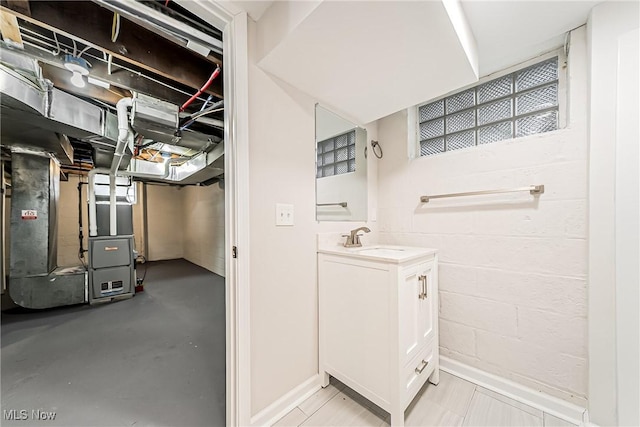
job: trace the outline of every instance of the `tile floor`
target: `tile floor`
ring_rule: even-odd
[[[427,383],[422,389],[405,412],[405,425],[410,426],[559,426],[575,426],[553,416],[447,373],[441,371],[440,383],[437,387]],[[389,426],[389,414],[333,378],[328,387],[317,392],[278,421],[274,426],[367,426],[378,427]]]

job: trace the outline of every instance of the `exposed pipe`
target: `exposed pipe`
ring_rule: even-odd
[[[110,177],[110,194],[110,217],[110,236],[117,236],[117,208],[116,193],[117,189],[116,182],[116,175],[112,173],[109,177]]]
[[[109,174],[110,180],[110,236],[117,236],[117,214],[116,191],[116,174],[120,165],[129,137],[130,132],[129,127],[128,112],[128,108],[132,106],[133,101],[130,97],[119,99],[116,105],[118,125],[119,130],[117,143]],[[93,200],[95,205],[95,194]],[[97,228],[96,233],[97,236]]]
[[[222,69],[218,65],[207,81],[198,91],[181,106],[179,111],[182,112],[195,100],[205,91],[206,91],[220,73]]]
[[[119,132],[118,135],[118,139],[111,166],[111,174],[115,174],[119,167],[129,138],[129,129],[128,110],[132,105],[133,101],[131,97],[127,97],[119,100],[116,105]]]
[[[98,235],[97,230],[96,200],[95,195],[95,175],[99,173],[102,174],[111,174],[110,170],[106,168],[93,168],[88,174],[88,184],[89,206],[89,235],[93,237]]]
[[[148,196],[147,188],[147,184],[145,181],[143,184],[143,199],[142,203],[143,211],[143,219],[144,249],[144,253],[145,259],[149,258],[149,240],[148,235],[149,237],[148,228],[148,213],[147,194]],[[145,274],[146,276],[146,269]]]
[[[79,249],[78,256],[81,262],[86,266],[84,259],[84,255],[85,251],[83,246],[84,240],[83,229],[82,204],[82,187],[85,183],[79,180],[78,185],[78,208],[79,216],[78,214],[79,230]]]
[[[116,173],[121,161],[128,139],[129,132],[128,121],[128,114],[127,110],[132,104],[132,98],[122,98],[116,105],[118,116],[118,123],[119,133],[111,169],[101,168],[96,168],[91,170],[88,175],[89,179],[88,187],[89,199],[89,232],[90,236],[97,236],[97,221],[95,191],[95,175],[99,173],[109,175],[110,179],[110,235],[117,235],[117,212],[115,184],[116,184]]]

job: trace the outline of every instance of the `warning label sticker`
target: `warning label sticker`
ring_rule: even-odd
[[[24,220],[33,220],[37,219],[37,210],[22,210],[21,213],[21,218]]]

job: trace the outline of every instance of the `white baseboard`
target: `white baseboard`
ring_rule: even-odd
[[[286,394],[251,418],[251,426],[270,426],[303,402],[321,388],[320,375],[316,374]]]
[[[580,426],[589,425],[588,420],[588,414],[586,409],[553,396],[522,385],[512,381],[484,371],[449,358],[440,356],[440,369],[451,374],[469,381],[473,383],[543,411],[558,418]]]

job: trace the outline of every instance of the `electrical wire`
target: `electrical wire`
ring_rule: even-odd
[[[199,110],[200,112],[204,110],[210,101],[212,100],[213,96],[214,95],[209,95],[209,96],[205,102],[203,104],[200,110]]]
[[[148,269],[147,261],[146,257],[140,254],[139,253],[138,258],[143,258],[143,262],[140,264],[144,264],[145,266],[145,268],[142,276],[139,280],[139,283],[137,279],[136,281],[136,286],[142,286],[146,277],[146,276]]]
[[[30,42],[25,39],[31,38],[29,35],[25,34],[22,35],[22,36],[24,40],[23,41],[24,44],[35,48],[51,54],[55,54],[55,52],[42,47],[43,46],[40,46],[35,43]]]
[[[187,128],[201,117],[215,112],[223,111],[225,109],[223,108],[218,108],[218,104],[213,106],[205,110],[199,112],[191,116],[189,120],[182,126],[180,128],[181,131],[186,129]]]
[[[119,14],[114,12],[114,15],[112,24],[112,28],[111,41],[115,43],[119,35],[120,27],[120,16]]]
[[[60,44],[57,38],[57,35],[55,31],[54,30],[53,35],[54,39],[56,43],[56,52],[58,53],[54,53],[55,56],[59,55],[61,53]]]
[[[80,57],[92,47],[88,45],[85,48],[79,52],[78,57]]]
[[[218,76],[220,74],[221,70],[220,66],[218,65],[205,84],[190,98],[181,106],[179,111],[182,112],[195,100],[205,91],[208,89],[208,88]]]

